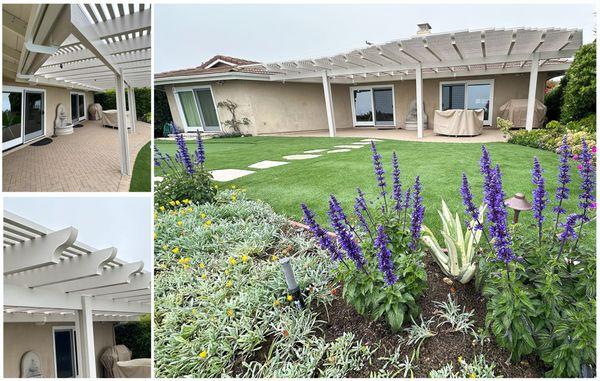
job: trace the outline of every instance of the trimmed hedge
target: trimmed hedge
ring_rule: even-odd
[[[136,88],[135,91],[136,109],[137,119],[146,122],[150,122],[150,120],[146,120],[146,116],[151,112],[151,88]],[[104,110],[116,109],[116,97],[115,90],[111,89],[101,93],[94,93],[94,102],[100,104]],[[126,90],[126,103],[127,101],[128,94]]]
[[[566,123],[576,120],[579,120],[591,114],[596,112],[596,42],[582,46],[577,52],[573,62],[566,74],[567,79],[561,111],[561,122]]]
[[[164,135],[163,130],[166,123],[172,121],[172,117],[165,90],[162,86],[155,86],[154,90],[154,137],[163,137]]]
[[[564,91],[567,84],[567,77],[566,75],[561,78],[559,83],[551,90],[545,95],[544,99],[544,103],[547,107],[546,117],[548,121],[560,120],[561,116],[561,108],[563,103],[564,95]]]
[[[128,347],[132,352],[132,359],[141,358],[151,358],[151,318],[149,314],[141,317],[140,321],[134,322],[120,323],[116,325],[114,329],[115,335],[115,341],[117,345],[122,344]]]

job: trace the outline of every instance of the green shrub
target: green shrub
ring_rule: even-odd
[[[132,352],[132,359],[143,358],[151,358],[151,335],[152,331],[150,315],[143,315],[138,322],[129,322],[117,324],[114,329],[115,335],[115,342],[117,345],[122,344],[128,347]]]
[[[577,132],[584,131],[590,134],[596,134],[596,114],[591,114],[581,120],[568,122],[566,125],[566,129],[573,132]]]
[[[497,126],[501,132],[502,132],[504,137],[506,137],[510,136],[511,130],[514,126],[512,122],[508,120],[503,119],[499,117],[497,119]]]
[[[136,113],[138,117],[138,120],[145,121],[145,115],[151,112],[151,107],[150,102],[151,96],[151,92],[150,88],[136,88],[135,91],[136,109]],[[114,89],[103,92],[94,94],[94,102],[100,104],[104,110],[116,109],[116,94]],[[126,105],[128,101],[128,93],[126,90],[125,99]]]
[[[563,76],[558,84],[544,96],[544,104],[547,106],[546,119],[550,121],[556,120],[560,120],[561,112],[561,108],[563,103],[564,93],[565,88],[567,84],[567,75]]]
[[[165,90],[162,86],[154,86],[154,137],[166,137],[163,131],[163,126],[173,120],[167,98]]]
[[[564,124],[574,120],[579,120],[589,115],[596,112],[596,42],[595,41],[581,47],[576,53],[572,64],[566,73],[567,79],[567,85],[564,91],[564,98],[561,110],[561,120]]]
[[[163,180],[155,184],[154,200],[156,207],[164,206],[167,207],[171,204],[177,202],[181,202],[184,200],[190,200],[196,203],[200,204],[212,202],[216,193],[216,188],[213,186],[212,177],[207,171],[202,170],[190,176],[185,175],[178,173],[168,173],[164,175]]]

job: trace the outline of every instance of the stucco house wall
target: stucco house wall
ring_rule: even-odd
[[[279,82],[235,80],[217,82],[202,82],[188,83],[177,86],[186,87],[211,85],[215,103],[229,99],[238,104],[237,114],[239,118],[247,117],[251,123],[245,132],[255,135],[318,130],[328,130],[328,125],[322,83]],[[423,84],[423,97],[429,128],[433,128],[434,111],[439,109],[440,82],[468,80],[494,79],[494,89],[492,119],[492,126],[495,127],[499,108],[509,99],[528,98],[529,78],[528,72],[518,74],[509,74],[436,79],[424,79]],[[415,80],[397,80],[368,83],[360,83],[360,86],[394,84],[396,127],[402,128],[411,103],[416,97]],[[349,128],[353,127],[353,121],[350,88],[355,85],[343,84],[332,84],[334,116],[337,129]],[[177,107],[173,93],[173,85],[164,85],[173,119],[177,126],[183,126],[182,117]],[[538,77],[536,98],[543,101],[544,81],[554,75],[543,71]],[[231,118],[230,112],[223,108],[216,108],[221,123]]]
[[[4,323],[4,378],[16,378],[20,377],[20,365],[21,357],[28,351],[35,351],[40,357],[42,369],[43,378],[55,378],[54,361],[53,338],[53,326],[69,326],[74,324],[64,323],[49,323],[41,325],[30,323]],[[102,352],[105,348],[114,344],[115,340],[114,336],[113,323],[101,322],[94,322],[94,329],[95,351],[97,362],[97,376],[102,375],[102,367],[98,361]]]

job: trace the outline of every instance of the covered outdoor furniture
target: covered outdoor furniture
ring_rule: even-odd
[[[124,345],[116,345],[107,348],[102,355],[100,360],[105,370],[105,376],[109,378],[150,378],[151,374],[151,359],[146,358],[138,359],[131,359],[131,351]]]
[[[527,99],[511,99],[500,107],[498,115],[500,118],[511,121],[514,127],[522,128],[526,126],[527,110]],[[533,128],[537,128],[541,127],[546,115],[547,107],[540,101],[536,99],[535,101],[533,123]]]
[[[483,130],[484,109],[475,110],[453,109],[443,111],[436,110],[434,116],[434,131],[436,134],[453,136],[473,136],[480,135]]]
[[[102,114],[103,112],[102,107],[99,103],[95,103],[91,105],[88,108],[90,120],[101,120],[102,118]]]
[[[118,115],[117,110],[104,110],[102,113],[102,124],[105,126],[114,128],[118,128]],[[130,114],[129,112],[125,112],[126,122],[127,127],[129,128],[130,124]]]

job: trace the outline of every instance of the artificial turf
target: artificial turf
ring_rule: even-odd
[[[150,142],[149,142],[141,148],[136,157],[133,169],[129,192],[151,192],[151,161]]]
[[[235,186],[246,190],[248,197],[268,202],[276,211],[295,220],[301,220],[300,203],[304,202],[315,211],[320,222],[327,223],[327,201],[329,194],[334,194],[348,214],[352,214],[356,188],[360,187],[367,195],[367,199],[376,200],[378,190],[373,172],[372,156],[370,145],[349,152],[333,154],[323,153],[321,157],[306,160],[292,161],[286,165],[260,170],[253,174],[225,183],[218,183],[220,187]],[[435,143],[386,140],[376,143],[378,152],[383,156],[388,184],[391,190],[391,163],[392,151],[396,152],[399,158],[403,188],[414,183],[417,174],[422,182],[424,204],[426,208],[424,223],[436,232],[442,227],[437,211],[443,198],[452,212],[457,212],[463,218],[463,207],[460,193],[461,177],[464,170],[468,177],[477,203],[482,201],[481,189],[482,179],[479,170],[479,159],[481,155],[481,143]],[[281,156],[301,153],[306,150],[332,148],[337,145],[359,142],[361,138],[272,137],[215,138],[205,141],[207,169],[247,169],[248,165],[264,160],[286,161]],[[545,171],[546,189],[552,199],[556,189],[558,156],[552,152],[505,143],[485,143],[494,164],[499,164],[503,174],[504,190],[508,198],[518,192],[525,193],[527,200],[532,201],[531,172],[533,157],[537,156]],[[568,212],[576,212],[580,181],[574,161],[572,167],[571,198],[564,203]],[[173,155],[177,147],[173,142],[157,141],[156,145],[161,152]],[[532,212],[521,213],[521,222],[533,223]],[[547,221],[554,218],[551,206],[546,209]],[[195,142],[189,141],[188,146],[192,153],[195,149]],[[588,225],[591,233],[595,232],[595,222]]]

